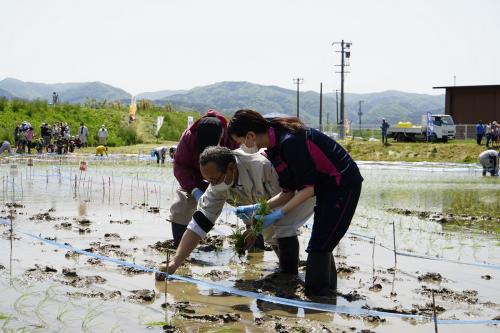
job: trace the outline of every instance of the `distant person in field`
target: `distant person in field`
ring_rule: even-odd
[[[479,155],[480,164],[482,165],[483,169],[482,176],[486,176],[488,172],[493,176],[499,176],[499,152],[495,150],[491,149],[493,150],[487,150],[483,152]]]
[[[9,153],[7,154],[12,154],[11,146],[9,141],[5,140],[0,147],[0,155],[4,153],[5,152]]]
[[[59,99],[59,97],[57,93],[55,92],[53,92],[52,97],[52,104],[56,105],[58,103]]]
[[[52,131],[50,127],[47,123],[43,123],[40,128],[41,132],[41,136],[43,141],[44,146],[48,149],[47,147],[51,144],[51,141]]]
[[[478,123],[476,126],[476,132],[477,144],[480,145],[481,145],[482,139],[484,136],[485,132],[485,128],[481,120],[480,119]]]
[[[390,126],[389,123],[387,123],[385,119],[382,119],[381,129],[382,133],[382,142],[383,144],[387,144],[387,131]]]
[[[169,150],[169,155],[171,160],[174,160],[174,156],[177,149],[177,146],[173,145],[175,146],[170,147]]]
[[[24,133],[26,145],[28,149],[28,154],[31,154],[31,150],[33,137],[34,134],[33,127],[32,128],[31,125],[24,131]]]
[[[213,110],[209,110],[204,116],[184,131],[179,141],[174,158],[174,175],[179,183],[180,187],[176,191],[173,204],[171,205],[170,214],[166,221],[172,222],[172,232],[175,246],[178,246],[184,233],[196,210],[198,200],[202,195],[208,186],[208,183],[204,181],[200,171],[199,156],[206,147],[220,145],[233,149],[239,148],[235,142],[231,140],[227,134],[227,120],[217,111]]]
[[[166,154],[169,148],[164,146],[155,148],[151,151],[151,155],[152,157],[156,157],[157,161],[158,165],[159,164],[161,160],[162,165],[163,164],[165,163]]]
[[[100,145],[96,147],[96,156],[104,156],[104,153],[107,157],[108,155],[107,150],[108,150],[107,146],[103,145]]]
[[[492,126],[491,122],[486,125],[485,133],[486,139],[486,145],[487,149],[489,147],[492,140]]]
[[[83,122],[80,125],[78,132],[78,137],[82,146],[85,147],[87,147],[88,134],[88,129]]]
[[[107,143],[108,135],[108,131],[104,124],[103,124],[99,130],[98,133],[99,144],[102,145],[106,145]]]

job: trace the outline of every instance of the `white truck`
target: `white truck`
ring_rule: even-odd
[[[410,142],[423,141],[434,142],[438,141],[447,142],[447,141],[455,138],[456,130],[452,117],[449,115],[433,114],[432,116],[433,126],[428,136],[428,122],[427,115],[422,115],[421,126],[415,126],[408,122],[403,123],[399,122],[397,126],[387,128],[387,136],[399,142]]]

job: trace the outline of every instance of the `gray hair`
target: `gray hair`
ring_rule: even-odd
[[[225,147],[219,146],[209,146],[200,154],[199,159],[200,165],[204,166],[211,162],[215,163],[217,169],[221,172],[225,172],[230,162],[236,163],[236,158],[231,150]]]

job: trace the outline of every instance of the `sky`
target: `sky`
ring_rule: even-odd
[[[492,0],[278,0],[0,0],[0,79],[11,77],[26,81],[51,83],[66,82],[101,81],[124,89],[133,94],[148,91],[186,89],[222,81],[244,81],[295,89],[293,78],[304,78],[300,90],[318,90],[322,81],[324,93],[340,89],[339,63],[340,57],[332,43],[343,39],[352,43],[349,72],[345,81],[345,92],[363,93],[396,90],[419,93],[438,94],[443,90],[433,90],[432,86],[453,85],[455,76],[457,85],[500,84],[500,1]]]

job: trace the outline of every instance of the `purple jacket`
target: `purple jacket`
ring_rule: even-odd
[[[208,183],[203,181],[199,166],[199,154],[197,150],[197,130],[199,119],[189,128],[185,130],[181,137],[174,156],[174,175],[178,181],[182,189],[190,193],[191,193],[194,188],[198,188],[203,191],[208,187]],[[222,114],[215,110],[209,110],[203,117],[216,117],[220,120],[224,130],[224,133],[221,145],[229,148],[230,149],[235,149],[240,146],[227,135],[227,121]]]

